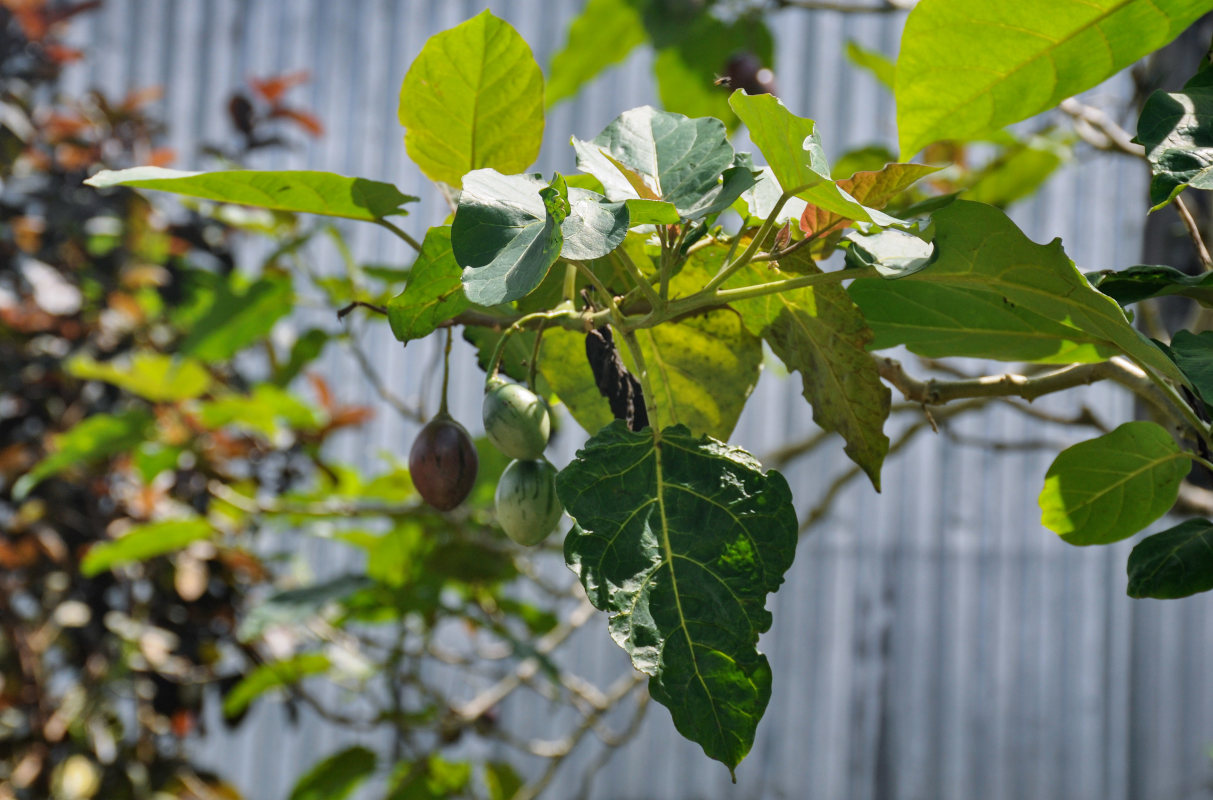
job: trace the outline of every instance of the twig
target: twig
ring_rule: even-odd
[[[356,332],[350,331],[346,342],[354,356],[362,373],[378,396],[404,418],[416,422],[424,422],[421,410],[413,407],[406,403],[403,399],[389,390],[375,369],[358,341]]]
[[[1213,259],[1204,241],[1197,223],[1188,207],[1180,195],[1176,195],[1172,201],[1194,245],[1203,268],[1205,272],[1213,271]]]
[[[632,739],[637,733],[649,707],[651,697],[647,691],[636,692],[636,708],[629,723],[616,735],[608,737],[600,735],[600,740],[604,743],[604,748],[595,761],[587,767],[583,773],[580,796],[589,798],[595,777],[608,763],[618,748]]]
[[[831,11],[841,13],[889,13],[908,10],[913,6],[913,2],[886,0],[880,5],[859,5],[842,2],[834,2],[830,0],[774,0],[775,9],[786,8],[794,8],[804,10],[812,10]]]
[[[1133,142],[1131,135],[1106,113],[1100,109],[1085,104],[1072,97],[1062,101],[1057,107],[1075,121],[1075,129],[1080,137],[1097,149],[1122,153],[1141,158],[1145,158],[1145,148]]]
[[[337,311],[337,317],[340,321],[357,307],[363,307],[382,315],[387,315],[388,311],[385,307],[367,302],[354,300]]]

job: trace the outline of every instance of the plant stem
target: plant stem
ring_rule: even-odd
[[[528,387],[531,391],[535,391],[535,382],[541,344],[547,320],[543,320],[537,329],[536,334],[535,341],[528,367],[528,379],[527,383]]]
[[[1177,195],[1172,201],[1192,241],[1205,272],[1213,271],[1213,260],[1201,234],[1198,224],[1181,196]]]
[[[563,298],[567,301],[571,303],[575,301],[576,291],[576,271],[574,266],[570,263],[566,263],[566,268],[563,287]]]
[[[744,267],[760,249],[763,242],[774,226],[777,218],[784,206],[793,195],[784,191],[744,252],[735,259],[726,262],[718,273],[704,286],[704,291],[710,291],[718,287],[737,271]]]
[[[652,308],[657,309],[664,306],[664,301],[645,278],[639,268],[627,253],[621,248],[616,248],[611,254],[612,258],[623,265],[626,272],[630,275],[642,294],[648,299]]]
[[[449,415],[448,408],[448,396],[449,375],[450,369],[449,365],[452,346],[452,330],[448,327],[446,330],[446,339],[443,358],[443,375],[441,391],[440,407],[437,415],[441,417]]]
[[[394,224],[383,218],[375,219],[376,223],[390,231],[406,243],[416,251],[420,252],[422,248],[420,243],[410,235]]]

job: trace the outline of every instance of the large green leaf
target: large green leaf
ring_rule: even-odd
[[[1060,453],[1049,468],[1039,500],[1043,525],[1074,545],[1108,544],[1129,537],[1163,515],[1176,501],[1180,484],[1190,469],[1190,461],[1163,427],[1149,421],[1135,421],[1123,424],[1108,434],[1071,446]]]
[[[451,228],[447,226],[431,227],[427,232],[420,252],[412,267],[404,290],[390,301],[387,306],[389,322],[395,337],[403,342],[421,338],[433,332],[439,324],[457,315],[469,307],[470,302],[464,293],[461,277],[462,271],[453,253],[451,241]]]
[[[865,348],[873,337],[862,314],[839,284],[797,289],[734,303],[748,329],[760,334],[789,369],[801,372],[803,395],[812,407],[814,420],[821,429],[838,432],[845,440],[845,451],[866,473],[879,491],[881,466],[890,444],[882,429],[890,411],[891,393],[881,380],[876,364]],[[729,282],[728,287],[762,284],[791,277],[777,268],[751,265]],[[820,273],[806,256],[794,268],[799,275]]]
[[[1127,563],[1128,581],[1127,592],[1131,597],[1142,598],[1174,599],[1213,590],[1213,523],[1206,519],[1191,519],[1169,529],[1147,537],[1136,545],[1130,555]]]
[[[398,112],[400,123],[406,128],[405,143],[409,156],[431,180],[457,186],[466,172],[489,167],[507,174],[522,172],[537,158],[544,126],[543,74],[525,40],[507,23],[486,10],[466,22],[430,37],[409,69],[402,84]]]
[[[1154,297],[1169,295],[1181,295],[1195,300],[1205,307],[1213,307],[1213,273],[1203,273],[1199,275],[1189,275],[1169,266],[1155,265],[1139,265],[1120,270],[1108,270],[1086,273],[1086,277],[1093,287],[1113,298],[1122,306]]]
[[[268,336],[277,320],[290,313],[295,303],[291,279],[284,275],[271,275],[258,279],[242,291],[231,285],[232,281],[216,277],[213,287],[209,287],[206,309],[199,317],[190,321],[187,335],[178,348],[179,353],[211,363],[227,360],[244,348]]]
[[[1059,240],[1041,246],[1028,239],[1003,212],[988,205],[958,200],[934,214],[936,259],[927,269],[897,280],[863,279],[854,281],[848,290],[877,336],[871,347],[879,349],[900,345],[927,357],[963,356],[1046,363],[1096,362],[1122,351],[1143,366],[1182,383],[1184,378],[1165,355],[1131,326],[1116,301],[1092,289],[1065,254]]]
[[[405,213],[403,206],[419,199],[402,193],[392,184],[316,171],[271,171],[237,170],[217,172],[186,172],[155,167],[138,167],[119,171],[103,170],[85,182],[89,185],[100,188],[118,185],[164,191],[186,196],[271,209],[371,221]]]
[[[750,96],[738,89],[730,98],[730,105],[748,128],[753,142],[763,154],[784,192],[800,197],[809,203],[848,219],[890,224],[896,221],[886,215],[864,207],[834,182],[813,120],[796,116],[789,111],[778,98],[768,94]]]
[[[1178,330],[1167,347],[1167,352],[1178,367],[1189,380],[1192,387],[1208,407],[1213,407],[1213,331],[1206,331],[1196,334],[1186,330]]]
[[[374,773],[377,763],[377,755],[371,750],[362,746],[354,746],[327,757],[312,766],[295,784],[289,796],[289,800],[344,800],[363,782]]]
[[[1170,41],[1210,8],[1205,0],[920,0],[906,21],[896,70],[895,87],[900,148],[904,159],[939,139],[972,139],[1033,115],[1095,85]]]
[[[657,439],[651,429],[633,433],[619,420],[597,433],[557,477],[558,497],[577,523],[565,539],[565,557],[595,606],[609,613],[611,635],[629,654],[635,667],[650,676],[650,695],[669,709],[678,732],[701,745],[706,754],[734,769],[751,747],[757,725],[771,694],[771,672],[766,658],[756,648],[759,635],[772,624],[765,597],[779,587],[796,551],[796,515],[785,479],[775,471],[764,473],[751,455],[706,437],[695,438],[682,426],[665,429]]]
[[[1208,190],[1213,189],[1213,69],[1205,67],[1177,93],[1154,92],[1143,106],[1139,120],[1136,140],[1144,146],[1153,175],[1150,187],[1150,202],[1153,210],[1167,204],[1186,187]]]
[[[146,440],[153,417],[150,411],[135,409],[116,415],[100,413],[86,418],[69,430],[53,438],[54,451],[40,461],[27,473],[19,478],[13,487],[13,498],[20,500],[42,480],[77,465],[87,465],[132,449]]]
[[[626,0],[588,0],[580,14],[570,23],[565,46],[553,56],[549,70],[546,91],[546,103],[548,107],[576,94],[580,88],[608,67],[624,60],[631,51],[649,38],[637,3]]]
[[[591,143],[573,137],[578,168],[598,178],[604,186],[607,198],[615,202],[636,199],[661,200],[673,204],[683,219],[697,219],[725,209],[744,191],[755,183],[749,169],[734,164],[735,153],[728,141],[723,123],[713,118],[694,119],[645,106],[626,111],[613,121]]]
[[[90,548],[81,562],[80,569],[83,575],[90,577],[116,567],[139,562],[182,549],[191,543],[211,536],[213,532],[212,526],[205,520],[200,518],[185,518],[160,521],[134,526],[116,540],[96,544]]]
[[[212,381],[209,371],[196,360],[151,352],[138,352],[132,356],[105,362],[98,362],[86,356],[77,356],[66,363],[65,370],[71,375],[83,380],[97,380],[110,383],[124,390],[154,402],[172,402],[198,397],[211,389]]]
[[[563,244],[561,224],[568,209],[554,189],[544,183],[538,175],[503,175],[492,169],[482,169],[467,174],[451,230],[451,241],[455,259],[464,269],[462,278],[467,298],[477,304],[491,306],[519,299],[538,287],[559,255]]]
[[[321,653],[303,653],[281,661],[273,661],[261,665],[246,675],[224,696],[222,708],[224,715],[230,718],[238,716],[256,699],[268,691],[297,683],[307,677],[327,672],[331,664],[329,658]]]

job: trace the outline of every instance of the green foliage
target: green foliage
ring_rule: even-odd
[[[82,380],[104,381],[153,402],[177,401],[198,397],[211,389],[212,381],[204,366],[196,360],[146,352],[139,352],[118,362],[98,362],[86,356],[77,356],[65,365],[66,372]]]
[[[1144,105],[1139,119],[1137,141],[1144,146],[1153,176],[1150,186],[1150,202],[1153,210],[1160,209],[1188,187],[1207,190],[1213,189],[1213,171],[1208,167],[1213,156],[1213,71],[1206,65],[1183,88],[1182,92],[1170,93],[1159,91],[1152,94]]]
[[[1162,599],[1182,598],[1197,593],[1213,590],[1213,523],[1205,519],[1191,519],[1167,530],[1146,537],[1135,546],[1128,559],[1128,595],[1139,598],[1148,597]]]
[[[1142,265],[1119,270],[1106,270],[1085,275],[1094,288],[1111,297],[1123,306],[1157,297],[1179,295],[1195,300],[1205,307],[1213,307],[1213,274],[1189,275],[1169,266],[1151,265]]]
[[[638,3],[622,0],[588,0],[582,12],[570,25],[565,45],[553,57],[549,70],[546,91],[546,102],[549,107],[576,94],[582,86],[606,68],[623,60],[636,48],[647,40],[647,33]]]
[[[41,481],[71,467],[95,463],[119,453],[126,452],[145,440],[147,427],[152,423],[152,415],[143,409],[134,409],[117,415],[97,414],[85,420],[53,440],[54,451],[36,464],[17,481],[13,488],[13,497],[20,498],[25,496]]]
[[[377,763],[377,755],[366,747],[355,746],[329,756],[312,766],[296,783],[289,796],[289,800],[342,800],[354,792],[375,770]]]
[[[106,570],[142,561],[179,550],[196,541],[210,537],[214,533],[211,525],[201,518],[182,518],[150,523],[133,527],[115,541],[98,544],[92,547],[81,561],[80,568],[81,573],[90,577]]]
[[[1058,456],[1048,470],[1039,500],[1043,525],[1074,545],[1109,544],[1131,536],[1158,518],[1174,505],[1180,484],[1190,467],[1188,456],[1180,450],[1166,430],[1151,421],[1126,422],[1110,433],[1069,447]]]
[[[669,708],[679,732],[701,745],[706,753],[733,769],[750,749],[757,723],[769,699],[771,676],[766,658],[755,649],[759,634],[768,629],[772,619],[765,607],[766,595],[778,588],[794,554],[796,539],[795,513],[786,483],[777,472],[763,473],[756,461],[745,452],[706,437],[696,439],[682,426],[633,434],[617,421],[598,432],[556,480],[560,499],[577,524],[566,539],[565,556],[595,606],[609,613],[612,637],[629,653],[636,668],[649,675],[651,696]]]
[[[1014,3],[973,3],[968,0],[921,0],[909,15],[903,34],[895,78],[900,150],[904,159],[939,139],[973,139],[1034,115],[1097,84],[1151,52],[1169,43],[1209,8],[1204,0],[1104,0],[1084,1],[1024,0]]]
[[[389,323],[396,338],[404,342],[428,336],[441,324],[467,309],[470,303],[463,291],[461,280],[462,269],[454,256],[451,241],[451,227],[437,226],[428,230],[417,258],[410,271],[404,290],[390,301],[387,307]]]
[[[430,179],[457,187],[466,173],[488,167],[508,174],[524,171],[537,157],[543,130],[544,85],[542,72],[527,44],[510,25],[487,11],[430,39],[407,72],[401,88],[398,114],[400,123],[406,128],[405,143],[409,156]]]
[[[307,677],[325,673],[331,666],[330,658],[320,653],[306,653],[281,661],[277,661],[264,664],[249,673],[226,694],[223,701],[223,714],[229,718],[238,716],[244,712],[254,700],[271,690],[297,683]]]

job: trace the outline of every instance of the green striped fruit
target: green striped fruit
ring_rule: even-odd
[[[558,499],[554,482],[557,471],[546,459],[531,460],[514,460],[507,465],[498,482],[495,495],[495,505],[498,522],[510,538],[519,544],[530,546],[538,544],[550,534],[560,520],[563,509]]]
[[[512,459],[529,460],[541,457],[549,439],[550,431],[550,421],[546,403],[538,396],[523,386],[495,377],[488,381],[482,410],[485,430],[488,438],[503,454]]]

